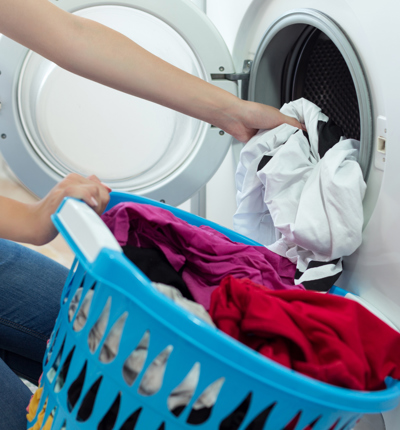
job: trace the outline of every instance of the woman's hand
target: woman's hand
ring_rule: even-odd
[[[100,215],[108,205],[110,188],[100,182],[96,176],[92,176],[85,178],[77,174],[72,173],[55,186],[45,197],[36,203],[32,204],[26,204],[10,199],[4,197],[0,198],[0,237],[20,242],[29,243],[36,245],[43,245],[56,237],[58,233],[51,220],[51,216],[56,210],[65,197],[73,197],[84,201]]]
[[[109,192],[112,190],[105,185],[94,175],[85,178],[77,174],[72,173],[59,183],[41,200],[33,205],[33,218],[37,220],[38,226],[38,239],[41,245],[55,238],[58,233],[53,224],[50,217],[56,210],[65,197],[73,197],[82,200],[88,204],[97,214],[101,215],[105,209],[109,201]]]
[[[36,207],[39,213],[46,212],[53,214],[65,197],[73,197],[84,201],[98,213],[99,215],[102,214],[109,201],[109,192],[112,190],[104,184],[94,175],[92,175],[86,178],[75,173],[71,173],[54,187],[43,199],[36,203]]]
[[[306,131],[305,125],[294,118],[283,114],[276,108],[263,104],[236,99],[234,103],[224,112],[221,112],[220,119],[220,127],[239,141],[245,143],[255,135],[259,129],[272,129],[284,123],[285,123]]]

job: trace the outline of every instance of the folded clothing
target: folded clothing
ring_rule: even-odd
[[[208,310],[211,292],[215,289],[226,275],[231,274],[239,278],[246,277],[258,283],[265,285],[274,290],[293,289],[304,289],[302,285],[294,285],[295,266],[287,258],[279,256],[263,246],[255,246],[234,242],[221,233],[207,226],[194,226],[175,216],[168,210],[150,205],[128,202],[117,205],[102,215],[102,219],[112,232],[121,246],[130,245],[137,247],[160,249],[174,269],[181,274],[183,279],[194,298],[196,302],[201,304]]]
[[[211,317],[218,328],[263,355],[283,365],[291,368],[301,373],[330,384],[357,390],[379,390],[385,388],[385,378],[389,376],[395,379],[399,379],[400,334],[394,330],[358,303],[340,296],[309,291],[274,291],[245,279],[239,280],[229,275],[212,294],[210,312]]]

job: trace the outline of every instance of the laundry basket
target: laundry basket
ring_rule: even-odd
[[[52,413],[52,430],[172,430],[176,429],[247,430],[343,430],[352,429],[363,413],[375,413],[392,409],[399,404],[400,385],[393,380],[385,390],[373,392],[362,392],[331,386],[298,373],[267,359],[189,313],[155,290],[146,276],[125,257],[115,239],[96,214],[83,203],[73,199],[66,199],[53,217],[53,221],[77,256],[63,290],[60,312],[45,356],[42,380],[43,391],[38,411],[46,404],[44,424]],[[163,207],[193,225],[209,225],[227,235],[233,240],[251,244],[255,242],[224,228],[175,208],[143,198],[121,193],[112,193],[109,207],[126,200]],[[201,369],[196,389],[189,403],[180,413],[171,413],[167,400],[171,393],[185,378],[196,363]],[[148,395],[142,394],[139,388],[142,380],[153,360],[168,347],[172,349],[167,362],[161,387],[158,392]],[[86,323],[80,331],[75,331],[68,315],[69,305],[76,290],[83,287],[82,299],[90,289],[94,290],[92,302]],[[142,339],[146,332],[149,336],[148,356],[134,383],[129,385],[123,377],[123,367],[126,360]],[[193,403],[215,380],[222,383],[216,402],[202,422],[193,424]],[[117,355],[110,363],[103,363],[98,359],[102,346],[110,331],[123,314],[125,321]],[[89,350],[88,339],[90,331],[106,307],[111,302],[106,330],[98,347],[93,353]],[[81,405],[86,404],[84,414]]]

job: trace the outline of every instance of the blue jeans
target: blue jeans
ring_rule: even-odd
[[[48,258],[25,247],[6,240],[0,239],[0,430],[26,430],[27,423],[26,416],[26,409],[32,393],[22,382],[18,375],[36,384],[42,371],[42,362],[47,342],[49,338],[59,311],[61,292],[69,270]]]

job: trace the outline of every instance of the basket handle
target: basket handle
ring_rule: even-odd
[[[95,261],[101,250],[105,248],[122,253],[122,249],[112,233],[98,215],[85,203],[74,198],[67,197],[63,201],[55,213],[51,217],[54,224],[73,251],[78,256],[83,256],[90,264]]]

